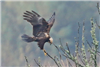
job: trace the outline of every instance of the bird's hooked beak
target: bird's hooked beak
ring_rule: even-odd
[[[50,37],[49,40],[50,46],[53,42],[53,38]]]

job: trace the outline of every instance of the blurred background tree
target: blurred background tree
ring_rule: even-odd
[[[29,61],[30,65],[34,66],[36,65],[34,61],[35,58],[41,57],[42,64],[48,63],[53,65],[54,64],[52,61],[52,60],[45,56],[44,55],[43,51],[42,51],[38,48],[37,43],[33,42],[31,43],[27,43],[21,40],[21,35],[25,33],[31,36],[32,36],[32,27],[29,23],[24,20],[23,19],[23,14],[26,10],[31,11],[31,10],[35,11],[47,20],[50,18],[54,11],[55,13],[56,11],[56,18],[55,23],[51,30],[50,34],[53,38],[56,45],[60,45],[59,38],[61,38],[62,43],[64,46],[67,41],[69,43],[69,47],[71,47],[71,50],[75,50],[75,47],[72,45],[75,45],[75,41],[74,37],[78,36],[77,35],[78,21],[82,26],[82,23],[85,19],[85,28],[86,28],[85,32],[85,36],[91,43],[91,36],[89,32],[91,28],[90,19],[92,17],[98,20],[99,22],[98,15],[99,17],[98,12],[96,6],[96,1],[76,1],[2,1],[1,4],[1,54],[1,61],[2,66],[24,66],[26,65],[24,56],[28,56],[27,57]],[[44,47],[46,51],[53,55],[58,55],[57,51],[53,45],[50,46],[47,42]],[[97,39],[99,40],[100,36],[98,28],[96,28],[96,34],[98,35]],[[82,36],[81,34],[80,37]],[[80,31],[82,31],[81,29]],[[47,61],[48,60],[50,61]]]

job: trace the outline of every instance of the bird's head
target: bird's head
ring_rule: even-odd
[[[50,46],[53,42],[53,38],[51,37],[50,36],[49,40]]]

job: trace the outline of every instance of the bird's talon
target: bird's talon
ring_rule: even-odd
[[[47,55],[44,51],[44,55],[47,56]]]
[[[45,50],[46,49],[43,49],[44,55],[47,56],[47,54]]]

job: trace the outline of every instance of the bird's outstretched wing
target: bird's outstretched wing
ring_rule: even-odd
[[[55,11],[49,20],[48,19],[48,24],[47,33],[49,33],[51,28],[53,25],[55,21]]]
[[[32,24],[33,28],[33,35],[37,37],[38,37],[40,32],[45,32],[48,24],[45,19],[40,16],[40,15],[33,11],[32,12],[28,11],[26,11],[23,16],[24,18],[24,20],[26,20]]]

